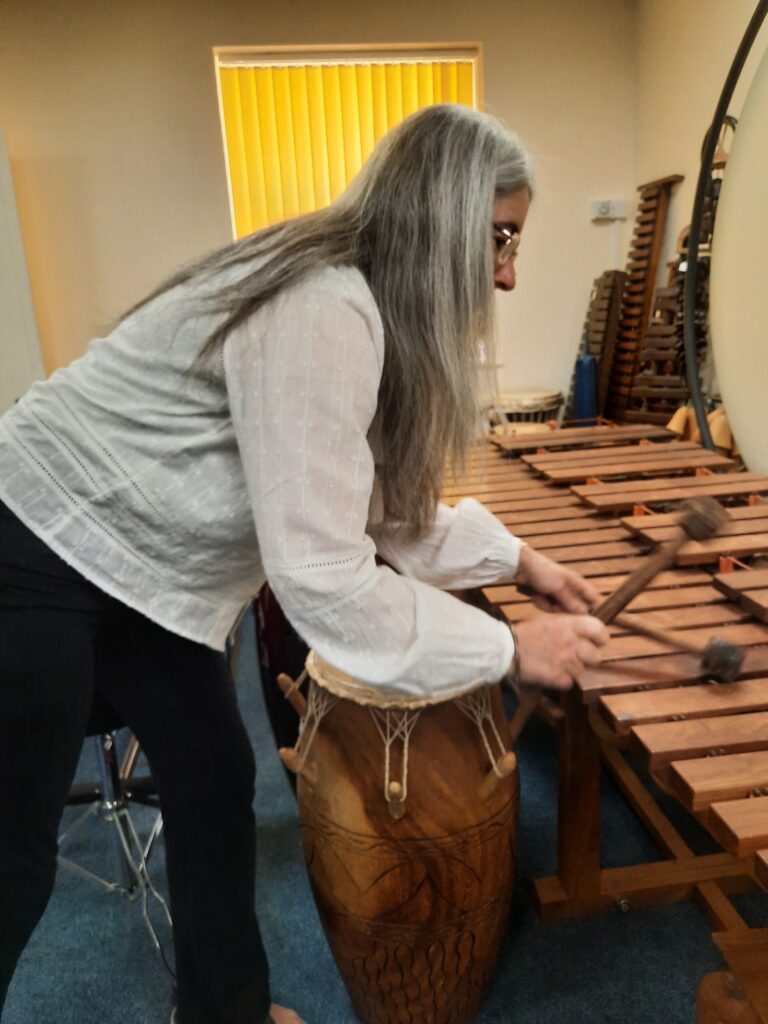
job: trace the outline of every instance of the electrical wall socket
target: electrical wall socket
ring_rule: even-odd
[[[592,221],[601,220],[617,220],[626,218],[628,211],[628,204],[626,200],[620,199],[602,199],[593,201],[590,203],[591,217]]]

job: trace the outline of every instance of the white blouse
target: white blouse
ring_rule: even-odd
[[[510,631],[502,623],[444,591],[511,580],[517,568],[520,544],[487,510],[471,499],[438,510],[432,531],[414,543],[377,515],[375,467],[369,437],[383,365],[383,329],[373,296],[357,269],[322,269],[267,304],[227,337],[222,358],[207,370],[193,365],[199,348],[217,322],[214,314],[201,313],[199,285],[174,288],[123,321],[108,337],[94,341],[84,357],[31,389],[0,421],[0,498],[49,546],[95,585],[173,632],[220,650],[241,611],[267,578],[289,620],[323,659],[350,675],[393,694],[438,699],[502,677],[515,651]],[[374,563],[377,552],[403,575]]]

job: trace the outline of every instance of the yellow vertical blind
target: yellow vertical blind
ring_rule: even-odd
[[[464,57],[456,59],[315,60],[304,63],[292,61],[217,61],[221,116],[230,192],[234,237],[240,237],[283,219],[316,210],[330,203],[349,184],[381,137],[407,115],[430,104],[446,102],[477,106],[476,61]]]

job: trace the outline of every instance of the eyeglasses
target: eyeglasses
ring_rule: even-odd
[[[520,243],[520,234],[493,222],[492,226],[494,234],[493,239],[495,250],[495,257],[497,265],[502,266],[515,259],[519,249]]]

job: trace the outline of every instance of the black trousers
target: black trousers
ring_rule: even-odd
[[[269,1006],[268,970],[254,909],[255,823],[252,808],[255,768],[252,750],[237,708],[234,688],[224,655],[170,633],[93,586],[56,555],[0,503],[0,1010],[18,959],[50,897],[56,869],[57,834],[64,803],[76,769],[94,697],[109,704],[135,734],[149,762],[161,801],[176,959],[180,1024],[264,1024]]]

